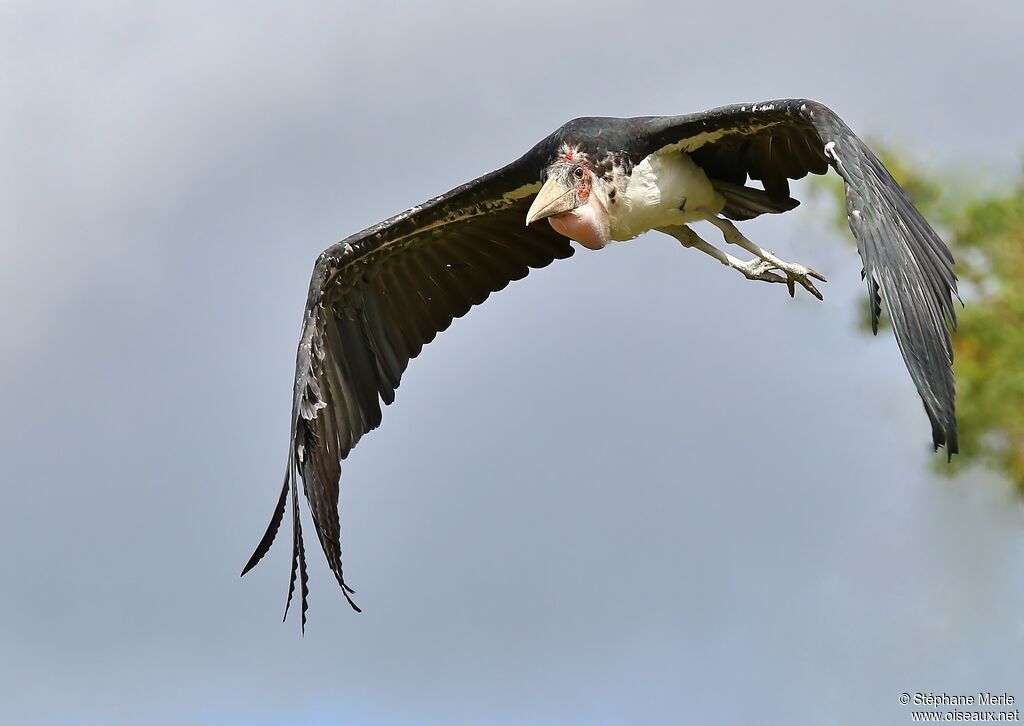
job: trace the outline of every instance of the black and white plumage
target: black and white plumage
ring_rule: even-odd
[[[340,465],[363,435],[381,424],[381,403],[392,404],[405,367],[438,332],[511,281],[574,253],[569,237],[594,250],[656,228],[755,279],[801,285],[820,298],[812,279],[825,280],[811,269],[779,260],[744,238],[731,222],[794,208],[788,181],[834,168],[845,181],[849,223],[859,245],[875,331],[882,302],[889,311],[898,344],[931,423],[933,444],[957,452],[950,325],[955,327],[953,258],[948,250],[873,153],[831,109],[810,100],[781,100],[764,103],[729,106],[691,115],[624,119],[580,118],[565,124],[514,162],[332,245],[318,257],[312,274],[297,355],[289,449],[283,487],[269,527],[242,573],[249,571],[269,549],[280,526],[291,493],[292,561],[288,606],[298,582],[304,628],[307,605],[307,574],[299,514],[298,483],[301,479],[321,548],[346,598],[355,610],[342,570],[338,508]],[[743,263],[700,239],[686,224],[699,220],[713,222],[729,241],[753,252],[755,258]]]

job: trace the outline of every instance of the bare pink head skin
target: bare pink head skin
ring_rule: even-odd
[[[547,180],[535,199],[527,217],[527,224],[545,217],[556,231],[590,249],[598,250],[609,244],[611,231],[608,212],[599,195],[593,193],[593,174],[585,157],[573,149],[563,147],[558,158],[547,170]]]

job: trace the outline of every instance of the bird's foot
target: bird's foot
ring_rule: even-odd
[[[763,260],[755,258],[743,263],[736,264],[735,268],[743,274],[748,279],[770,282],[785,283],[787,279],[771,271],[777,268],[773,265]]]
[[[780,283],[786,283],[791,297],[795,295],[795,284],[798,283],[818,299],[822,300],[823,296],[813,283],[812,278],[823,282],[827,281],[825,277],[816,271],[805,266],[780,260],[776,258],[771,261],[756,258],[735,267],[748,279]]]
[[[812,278],[822,282],[828,282],[824,276],[811,268],[798,264],[777,260],[772,264],[776,264],[776,268],[785,274],[787,286],[791,297],[795,296],[795,283],[798,283],[819,300],[823,300],[823,296],[813,283]]]

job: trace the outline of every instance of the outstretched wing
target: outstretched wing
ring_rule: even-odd
[[[297,483],[300,477],[320,544],[347,601],[356,609],[342,574],[338,507],[340,464],[363,435],[381,424],[381,402],[391,404],[407,364],[439,332],[508,283],[573,253],[570,242],[545,224],[524,226],[531,195],[539,189],[541,143],[518,161],[343,240],[322,252],[313,269],[297,354],[289,452],[282,491],[268,529],[242,572],[243,576],[268,552],[283,518],[289,492],[292,498],[293,548],[286,617],[298,577],[304,629],[307,598],[305,558],[299,517]]]
[[[689,153],[710,177],[742,185],[748,179],[759,180],[772,197],[783,201],[789,197],[789,179],[800,179],[808,173],[824,174],[831,165],[845,181],[849,223],[857,241],[868,291],[874,333],[883,300],[891,316],[897,343],[931,422],[934,447],[945,446],[949,457],[958,451],[955,411],[955,387],[952,369],[953,353],[948,326],[957,327],[953,299],[957,286],[951,253],[876,156],[833,111],[818,102],[798,99],[724,107],[703,113],[684,116],[638,119],[646,127],[649,152],[679,150]]]

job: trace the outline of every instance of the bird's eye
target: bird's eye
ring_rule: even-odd
[[[573,174],[576,179],[581,180],[584,178],[584,171],[582,167],[576,167]]]

